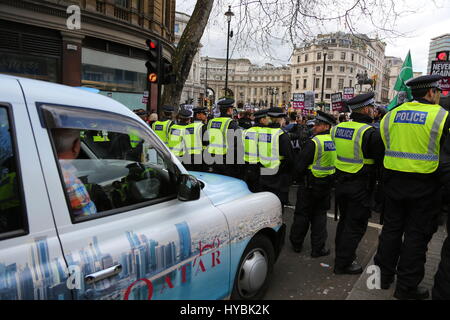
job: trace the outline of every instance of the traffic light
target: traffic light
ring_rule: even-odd
[[[439,61],[448,61],[449,59],[449,55],[450,51],[441,51],[436,53],[436,59]]]
[[[147,68],[147,80],[151,83],[157,84],[160,80],[159,79],[161,75],[161,68],[160,64],[162,51],[161,49],[161,45],[159,40],[152,39],[148,39],[146,42],[148,49],[148,60],[145,64]]]
[[[175,76],[173,72],[173,70],[172,63],[168,60],[166,58],[162,58],[161,65],[161,79],[160,84],[170,84],[175,82]]]

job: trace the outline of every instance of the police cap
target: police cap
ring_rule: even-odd
[[[162,106],[163,113],[164,112],[174,112],[175,108],[173,106],[165,105],[166,106]]]
[[[336,120],[334,116],[328,113],[320,111],[317,111],[316,120],[322,122],[324,122],[332,126],[336,124]]]
[[[373,106],[375,102],[374,95],[373,91],[369,93],[361,94],[351,99],[346,101],[346,103],[347,107],[351,110],[355,110],[366,106]]]
[[[208,109],[206,108],[208,107],[195,107],[197,108],[193,108],[194,115],[195,114],[204,113],[206,114]]]
[[[279,107],[271,107],[273,108],[269,108],[268,111],[267,115],[270,117],[275,118],[284,118],[286,115],[283,109]]]
[[[178,112],[178,116],[182,118],[190,118],[192,116],[192,112],[190,110],[186,109],[182,109]]]
[[[266,109],[262,109],[264,110],[260,110],[254,113],[254,115],[255,119],[259,119],[263,118],[267,116],[268,110]]]
[[[420,76],[409,80],[405,82],[406,85],[412,89],[410,90],[423,89],[434,88],[441,89],[439,83],[439,82],[443,77],[439,75],[423,75],[425,76]]]
[[[220,109],[225,109],[232,108],[234,103],[235,103],[235,100],[230,98],[226,98],[221,100],[217,103]]]

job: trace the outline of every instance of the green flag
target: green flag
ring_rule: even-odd
[[[413,77],[412,61],[411,59],[410,52],[408,52],[399,75],[396,82],[394,88],[398,93],[390,103],[387,108],[389,111],[391,110],[401,103],[412,100],[413,99],[410,88],[406,86],[405,82]]]

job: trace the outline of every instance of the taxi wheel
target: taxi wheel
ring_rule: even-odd
[[[231,295],[231,299],[236,300],[255,300],[262,299],[267,289],[271,273],[272,274],[275,258],[274,248],[272,242],[265,236],[261,235],[257,235],[248,244],[241,258],[234,282],[233,290]]]

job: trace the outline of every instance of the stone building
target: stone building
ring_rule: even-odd
[[[150,38],[159,39],[163,45],[163,55],[170,60],[174,49],[175,0],[44,0],[40,1],[26,0],[0,0],[0,72],[65,84],[72,86],[87,86],[100,89],[101,93],[109,96],[127,105],[130,109],[146,107],[142,102],[143,92],[148,89],[145,64],[147,57],[146,40]],[[156,97],[157,88],[153,85],[151,97]],[[77,21],[77,10],[79,10],[79,25],[73,23]]]
[[[401,58],[388,56],[387,58],[386,56],[386,62],[389,67],[390,72],[389,77],[389,92],[388,97],[390,102],[393,98],[394,98],[397,93],[394,89],[397,79],[401,71],[404,62]],[[422,72],[413,72],[413,77],[417,77],[422,75]]]
[[[259,66],[251,63],[250,59],[230,59],[228,69],[228,83],[229,95],[235,99],[237,108],[241,108],[247,105],[258,107],[281,106],[289,103],[291,95],[291,72],[289,66],[282,66],[278,67],[267,63],[263,66]],[[201,79],[204,86],[207,81],[208,93],[208,98],[213,101],[225,96],[225,81],[226,59],[201,57]]]
[[[331,104],[331,94],[343,91],[344,87],[354,87],[356,94],[369,91],[371,87],[368,83],[360,87],[358,83],[357,74],[367,74],[367,78],[372,80],[376,103],[387,104],[388,96],[388,76],[389,72],[385,62],[385,50],[386,44],[376,39],[371,39],[364,35],[356,36],[339,32],[328,34],[321,34],[309,42],[305,42],[294,50],[291,62],[292,93],[302,93],[312,90],[315,94],[315,102],[320,103],[322,99],[322,91],[325,105]],[[324,71],[324,56],[326,52],[325,69],[325,77],[323,77]]]

